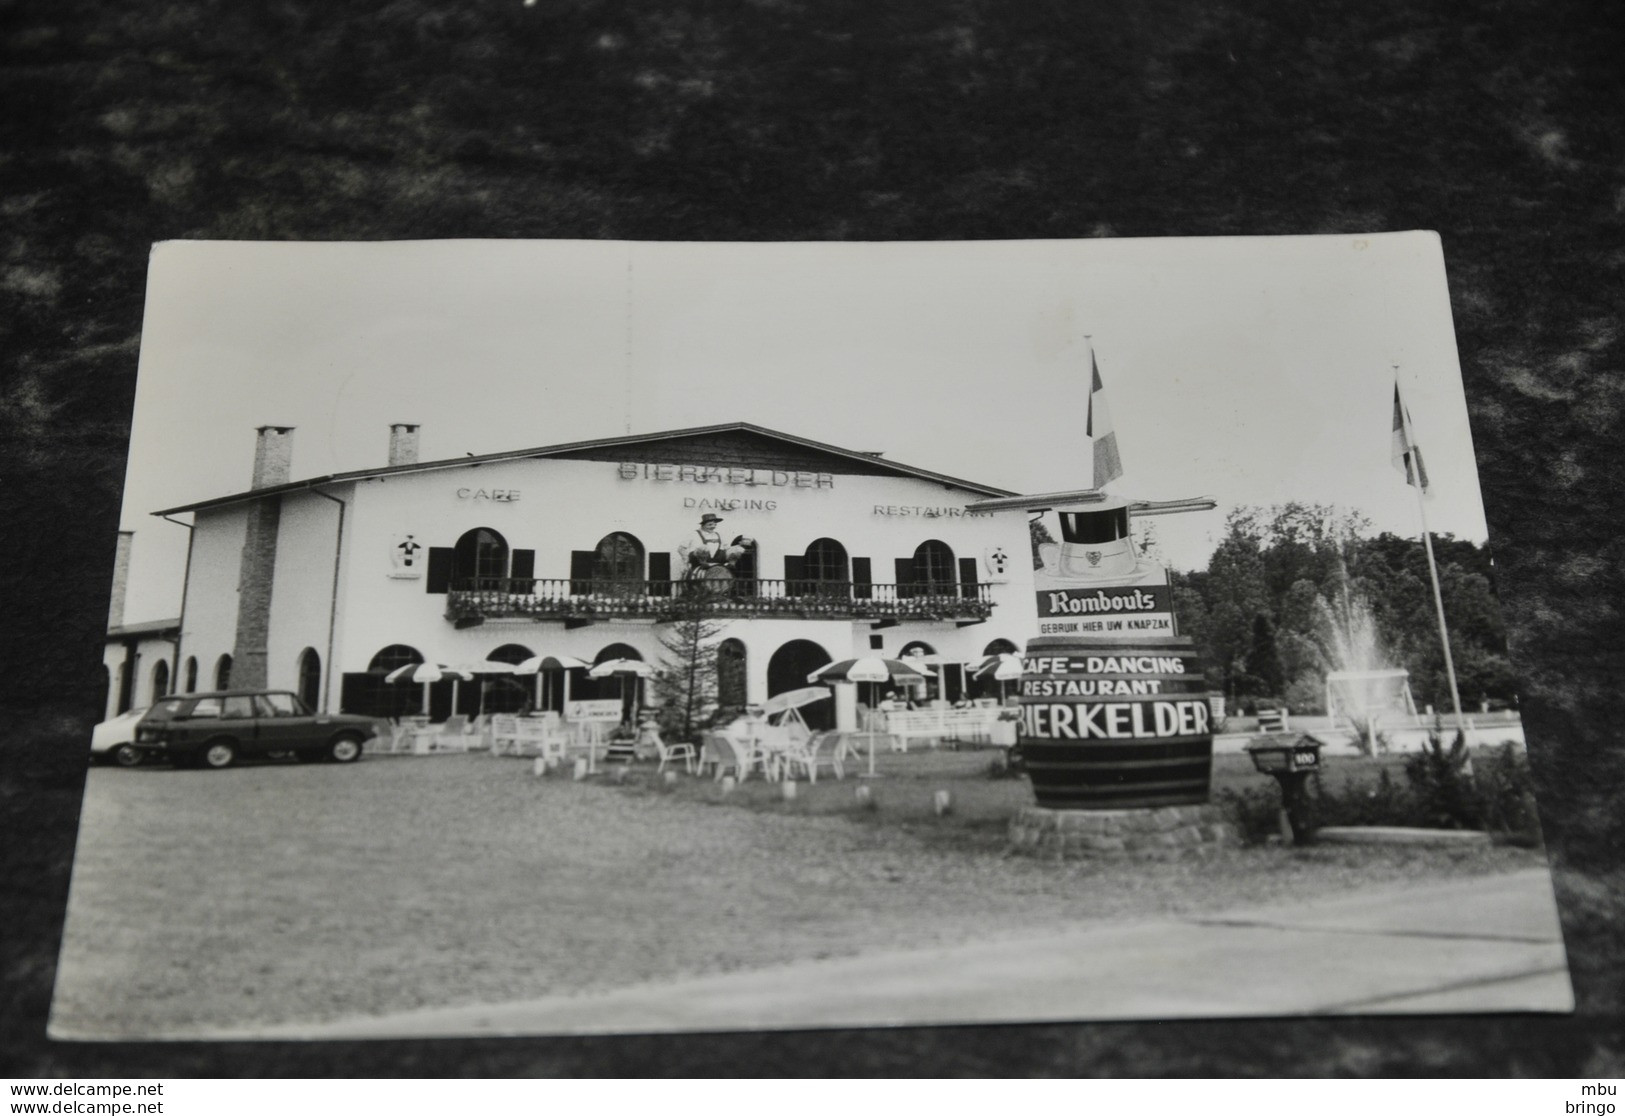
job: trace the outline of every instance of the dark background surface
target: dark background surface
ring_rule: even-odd
[[[1624,761],[1613,714],[1622,667],[1620,380],[1625,203],[1620,7],[1574,0],[1257,2],[980,0],[929,2],[630,0],[168,3],[66,1],[0,4],[0,517],[9,558],[0,572],[5,638],[0,683],[0,905],[0,1075],[152,1076],[630,1074],[1619,1075],[1625,1067],[1625,986]],[[721,240],[994,238],[1351,233],[1415,228],[1441,232],[1494,550],[1581,1011],[1575,1016],[1123,1024],[682,1037],[318,1045],[52,1044],[43,1038],[98,678],[150,242],[171,238],[368,239],[487,236]]]

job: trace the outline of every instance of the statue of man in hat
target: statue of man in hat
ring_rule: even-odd
[[[723,518],[714,513],[706,513],[701,519],[696,531],[697,538],[683,545],[680,549],[686,565],[685,579],[697,579],[706,577],[708,570],[718,567],[726,568],[727,562],[726,548],[716,526]]]

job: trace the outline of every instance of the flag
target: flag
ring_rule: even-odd
[[[1092,444],[1093,460],[1093,475],[1091,487],[1098,489],[1123,474],[1116,438],[1097,363],[1091,350],[1092,382],[1088,405],[1086,433]]]
[[[1425,494],[1428,489],[1428,479],[1421,451],[1414,439],[1409,414],[1402,401],[1397,379],[1395,383],[1392,435],[1392,459],[1394,466],[1404,474],[1407,484],[1417,487]]]

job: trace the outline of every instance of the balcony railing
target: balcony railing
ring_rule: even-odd
[[[891,584],[762,579],[707,580],[615,580],[483,578],[460,582],[448,592],[447,619],[464,624],[499,618],[529,618],[539,620],[582,620],[640,618],[663,620],[695,615],[720,618],[783,617],[844,620],[940,620],[961,622],[986,620],[993,609],[989,584]]]

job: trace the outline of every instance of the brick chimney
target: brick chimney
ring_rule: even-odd
[[[415,464],[419,459],[419,424],[396,423],[391,425],[390,430],[388,465],[395,466]]]
[[[251,487],[255,489],[269,487],[287,483],[291,476],[291,445],[293,426],[262,426],[257,429],[257,439],[252,483]]]
[[[108,621],[109,628],[123,624],[133,532],[129,531],[118,531]]]

